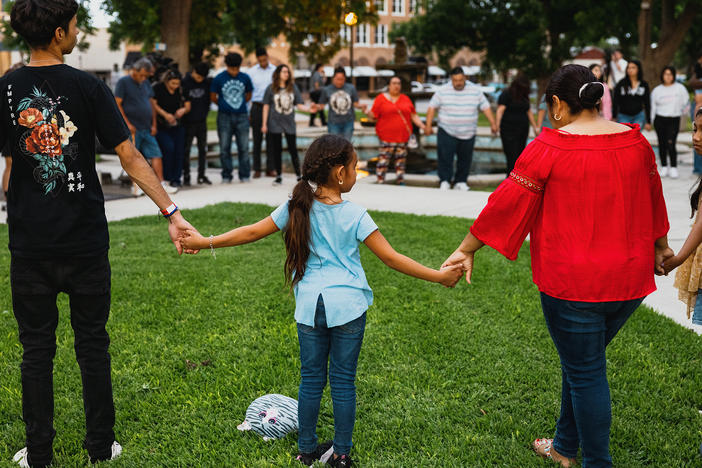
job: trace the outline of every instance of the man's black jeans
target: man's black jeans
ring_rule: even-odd
[[[23,399],[23,417],[26,427],[26,440],[31,466],[48,465],[52,459],[52,445],[55,432],[53,425],[54,400],[53,395],[53,360],[56,350],[55,332],[58,322],[58,312],[56,301],[59,291],[70,295],[71,323],[75,335],[74,347],[82,378],[84,407],[86,419],[86,434],[84,445],[92,459],[110,459],[114,432],[115,413],[112,394],[109,348],[109,337],[105,329],[110,307],[110,280],[111,274],[108,253],[99,256],[43,259],[33,259],[11,256],[11,283],[13,307],[19,330],[19,338],[24,350],[21,368]]]

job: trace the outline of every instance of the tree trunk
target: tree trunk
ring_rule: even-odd
[[[638,23],[639,45],[639,56],[642,63],[644,78],[652,88],[660,83],[660,73],[663,67],[672,64],[675,53],[682,43],[700,10],[700,4],[690,0],[682,13],[676,17],[674,17],[672,0],[661,0],[661,20],[660,37],[655,49],[651,47],[652,2],[648,0],[642,0]]]
[[[161,0],[161,41],[166,44],[166,48],[165,55],[171,58],[178,64],[180,73],[186,73],[189,69],[189,34],[192,0]]]

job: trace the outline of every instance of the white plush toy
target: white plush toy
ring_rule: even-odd
[[[267,394],[254,400],[248,408],[244,422],[236,427],[241,431],[252,430],[262,436],[264,440],[279,439],[290,433],[298,430],[298,403],[295,399],[279,394]]]

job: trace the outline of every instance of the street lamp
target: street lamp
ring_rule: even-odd
[[[349,40],[350,46],[350,64],[351,80],[353,85],[355,86],[355,79],[353,75],[353,54],[354,32],[354,27],[357,23],[358,19],[357,15],[353,12],[350,12],[344,16],[344,23],[350,27],[350,36]]]

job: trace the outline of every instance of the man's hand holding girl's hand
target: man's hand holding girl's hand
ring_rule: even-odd
[[[180,234],[179,241],[183,248],[186,249],[186,253],[191,253],[187,251],[194,251],[196,254],[200,249],[204,249],[209,247],[209,240],[202,236],[197,231],[192,229],[188,229]]]

